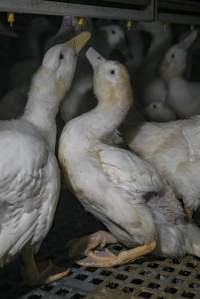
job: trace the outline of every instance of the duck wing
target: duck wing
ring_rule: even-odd
[[[131,193],[136,194],[140,194],[144,195],[149,192],[160,192],[163,188],[163,184],[158,175],[155,169],[147,162],[141,159],[132,153],[127,150],[113,147],[108,147],[108,146],[99,152],[99,157],[102,168],[104,172],[113,183],[124,190]]]
[[[27,244],[39,246],[41,242],[47,233],[51,225],[59,193],[59,170],[54,156],[49,151],[44,142],[42,137],[36,131],[32,131],[22,126],[20,131],[17,127],[14,122],[8,122],[12,124],[8,127],[0,125],[0,219],[0,266],[8,262],[14,256]]]

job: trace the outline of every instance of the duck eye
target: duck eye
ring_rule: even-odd
[[[61,53],[60,52],[59,58],[61,61],[64,57],[65,56]]]
[[[157,107],[155,103],[153,106],[153,109],[157,109],[155,108]]]
[[[110,70],[110,74],[113,75],[115,74],[115,70]]]
[[[175,54],[173,52],[171,55],[171,58],[175,58]]]
[[[101,60],[101,58],[102,57],[98,56],[98,60]]]
[[[113,33],[111,34],[116,34],[116,31],[114,30],[110,31]]]

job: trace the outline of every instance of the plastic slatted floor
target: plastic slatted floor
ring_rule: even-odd
[[[101,290],[102,288],[116,291],[112,294],[127,294],[127,298],[150,298],[162,299],[183,298],[181,299],[187,298],[200,299],[200,260],[188,256],[183,259],[178,260],[164,259],[157,259],[152,262],[139,260],[133,264],[127,265],[122,267],[105,269],[85,268],[73,268],[71,275],[61,281],[51,285],[42,287],[23,296],[22,299],[56,299],[69,298],[73,299],[86,298],[95,298]],[[87,296],[88,292],[93,294]],[[97,288],[96,292],[93,291]]]
[[[18,261],[1,270],[0,275],[0,299],[62,299],[66,298],[75,299],[85,298],[96,299],[106,298],[124,299],[128,298],[132,299],[139,298],[164,299],[188,299],[200,299],[200,259],[189,256],[175,260],[163,258],[156,258],[149,256],[142,259],[138,260],[131,264],[119,267],[111,268],[86,268],[73,265],[69,276],[58,282],[37,288],[31,290],[22,286],[20,281]],[[101,229],[103,228],[98,222],[83,210],[70,194],[63,193],[57,212],[54,226],[47,238],[44,242],[39,255],[40,260],[51,258],[55,259],[57,263],[66,266],[68,261],[66,247],[67,240]],[[120,250],[120,246],[116,246],[112,249],[116,251]],[[105,294],[109,293],[108,298]]]

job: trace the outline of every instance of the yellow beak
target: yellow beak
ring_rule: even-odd
[[[86,31],[87,32],[83,32],[78,35],[70,40],[66,42],[67,46],[68,46],[74,49],[75,53],[78,54],[88,41],[91,37],[91,33]]]

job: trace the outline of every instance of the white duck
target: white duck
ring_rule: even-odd
[[[158,102],[155,101],[148,105],[143,111],[144,114],[149,121],[164,122],[176,120],[176,115],[172,109],[165,103],[161,102],[158,101]]]
[[[151,103],[155,101],[164,101],[166,92],[166,88],[162,81],[158,76],[158,68],[161,61],[165,53],[171,44],[172,42],[172,33],[170,23],[163,26],[161,22],[156,21],[154,22],[141,22],[136,26],[142,30],[149,33],[151,35],[152,39],[151,43],[145,58],[144,64],[141,70],[141,73],[139,79],[139,85],[142,91],[141,95],[146,106]]]
[[[137,29],[139,29],[149,33],[150,34],[152,39],[151,42],[150,46],[146,55],[146,59],[152,58],[152,57],[156,52],[159,57],[155,57],[156,59],[160,59],[165,52],[167,48],[168,48],[172,41],[172,32],[170,24],[161,24],[163,23],[159,21],[156,21],[152,22],[139,22],[137,25]]]
[[[2,266],[9,262],[17,255],[22,253],[25,266],[23,273],[28,284],[33,285],[58,279],[67,274],[67,270],[61,273],[51,274],[56,270],[50,262],[46,269],[40,270],[36,264],[34,259],[34,255],[38,250],[43,240],[47,234],[52,224],[59,196],[60,188],[60,174],[58,164],[55,157],[56,124],[55,119],[61,99],[65,93],[70,87],[74,75],[76,64],[76,56],[73,47],[75,47],[77,53],[80,50],[85,40],[89,36],[86,32],[83,36],[79,36],[70,41],[66,44],[57,45],[48,50],[39,69],[32,80],[28,102],[24,114],[19,120],[0,121],[0,156],[3,157],[0,162],[0,265]]]
[[[24,111],[28,96],[29,84],[29,79],[27,80],[20,86],[18,86],[6,93],[0,101],[0,120],[6,120],[19,117]],[[46,18],[35,18],[31,23],[29,31],[34,33],[32,37],[33,40],[31,44],[29,40],[31,36],[29,36],[27,48],[30,50],[26,52],[32,53],[31,58],[21,61],[18,66],[25,64],[28,65],[28,69],[25,70],[25,75],[30,79],[31,74],[40,62],[40,57],[42,52],[39,48],[38,41],[38,35],[47,29],[50,30],[51,26]],[[51,47],[56,44],[61,43],[67,39],[67,35],[73,35],[69,31],[68,23],[70,18],[66,16],[62,18],[61,24],[56,34],[50,37],[45,43],[45,52]],[[22,83],[23,78],[20,78],[20,82]],[[37,20],[37,24],[35,28],[34,25]],[[38,24],[40,24],[40,29],[38,30]]]
[[[171,47],[167,52],[160,67],[160,72],[163,79],[167,85],[167,94],[166,101],[169,106],[175,111],[179,118],[184,118],[192,116],[200,113],[200,82],[191,82],[183,77],[187,64],[187,52],[190,47],[196,38],[198,33],[194,29],[190,34],[177,44]]]
[[[77,70],[73,84],[73,85],[70,91],[64,99],[61,108],[61,115],[64,121],[66,122],[78,115],[88,111],[96,105],[96,100],[93,95],[92,90],[92,69],[85,57],[84,52],[79,57]],[[119,25],[109,24],[96,29],[90,42],[90,44],[96,48],[101,52],[108,58],[111,54],[113,50],[125,48],[125,35],[122,29]]]
[[[131,261],[142,255],[152,251],[155,247],[155,239],[157,243],[156,251],[165,255],[176,256],[188,253],[200,256],[200,231],[195,225],[187,224],[184,220],[184,214],[180,204],[167,184],[163,182],[152,166],[131,152],[107,143],[107,138],[117,128],[124,118],[132,103],[132,91],[128,74],[124,66],[117,62],[106,60],[92,48],[88,50],[87,55],[94,69],[94,91],[98,100],[96,108],[70,121],[64,128],[60,138],[59,147],[59,158],[67,183],[86,210],[90,212],[105,224],[110,233],[101,231],[78,241],[71,242],[71,254],[76,256],[83,249],[87,257],[77,263],[88,266],[113,266]],[[118,241],[132,249],[124,251],[117,256],[108,251],[91,251],[99,245],[103,247],[109,243],[115,243]]]
[[[179,198],[183,200],[185,207],[196,211],[200,205],[200,180],[199,176],[200,166],[200,115],[186,120],[179,120],[166,123],[136,123],[131,126],[124,126],[123,130],[124,132],[125,140],[131,149],[153,165],[158,171],[162,177],[166,178]]]
[[[166,53],[162,62],[160,66],[160,71],[161,77],[157,77],[146,87],[145,92],[145,97],[148,101],[152,103],[157,102],[161,102],[160,106],[164,109],[157,109],[156,111],[151,109],[154,105],[149,104],[146,108],[148,118],[152,121],[170,121],[176,119],[174,116],[177,115],[179,119],[184,117],[181,115],[175,107],[179,102],[180,109],[189,111],[197,107],[192,107],[191,99],[192,95],[189,95],[177,81],[172,83],[173,79],[181,78],[184,82],[189,82],[182,78],[187,66],[187,51],[196,38],[197,34],[197,31],[193,31],[185,37],[177,44],[172,46]],[[184,98],[186,98],[188,102],[185,108],[184,102]],[[162,113],[165,111],[167,113]]]

